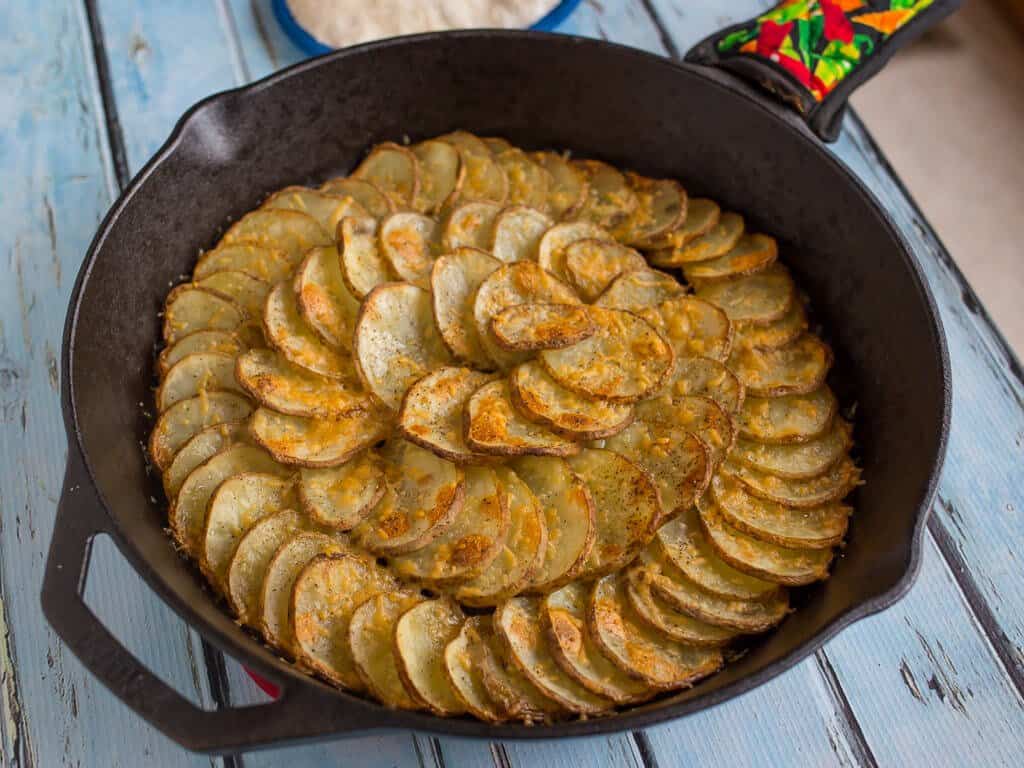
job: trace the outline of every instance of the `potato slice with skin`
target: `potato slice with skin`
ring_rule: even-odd
[[[820,436],[830,429],[838,407],[838,402],[828,386],[823,386],[809,394],[784,396],[775,398],[747,397],[737,417],[740,436],[765,443],[782,444],[806,442]]]
[[[703,647],[721,647],[737,636],[735,631],[709,624],[677,611],[666,601],[652,590],[648,579],[644,578],[644,569],[640,566],[631,568],[625,572],[627,598],[639,619],[676,642]]]
[[[691,282],[703,280],[718,280],[726,278],[734,278],[759,272],[775,262],[778,256],[778,247],[774,238],[763,234],[746,234],[727,252],[715,259],[693,264],[688,264],[683,267],[685,278]]]
[[[689,686],[718,670],[724,663],[721,651],[715,648],[704,648],[677,643],[646,625],[636,614],[627,598],[625,581],[622,574],[610,574],[597,581],[591,594],[588,610],[589,627],[597,644],[609,659],[628,674],[657,689],[674,689]]]
[[[688,396],[705,396],[714,400],[731,415],[735,416],[742,406],[745,396],[745,389],[734,374],[721,362],[712,358],[700,357],[681,357],[677,359],[669,394],[673,399]]]
[[[263,323],[264,333],[269,343],[286,359],[295,365],[317,374],[335,379],[345,379],[350,377],[353,371],[351,359],[336,349],[325,345],[303,320],[299,312],[294,291],[290,281],[282,281],[272,289],[267,299]]]
[[[714,501],[706,496],[699,501],[701,524],[708,542],[717,555],[737,569],[766,580],[789,586],[799,586],[828,578],[828,569],[834,552],[829,548],[789,548],[762,541],[737,531],[726,523]]]
[[[158,360],[158,371],[161,377],[165,376],[172,366],[188,355],[200,353],[216,353],[233,357],[245,350],[247,346],[234,331],[208,329],[194,332],[180,338],[172,345],[165,348],[161,353]]]
[[[244,391],[235,378],[234,371],[235,361],[232,356],[209,352],[204,352],[185,356],[170,368],[156,393],[156,402],[158,411],[163,412],[178,402],[198,396],[202,393],[216,391],[231,391],[244,395]]]
[[[181,447],[202,430],[221,423],[237,421],[246,417],[253,409],[248,399],[231,392],[204,392],[202,395],[179,402],[161,414],[156,423],[150,436],[149,455],[159,469],[166,470]]]
[[[217,294],[233,301],[244,310],[249,317],[259,318],[262,314],[265,301],[271,285],[242,271],[235,270],[216,272],[195,283],[199,287]]]
[[[817,506],[846,497],[860,482],[860,470],[848,456],[844,456],[824,474],[805,479],[787,479],[768,474],[730,461],[722,467],[724,473],[738,480],[752,495],[791,507],[803,509]]]
[[[233,611],[241,624],[252,627],[258,626],[262,588],[265,573],[277,550],[286,542],[300,532],[308,530],[309,522],[305,516],[294,510],[284,510],[262,518],[243,534],[228,563],[226,579],[226,595]]]
[[[554,380],[535,359],[517,367],[509,377],[510,397],[515,408],[530,420],[543,425],[557,434],[576,440],[596,440],[616,434],[627,428],[634,418],[634,408],[629,405],[583,397],[563,387]]]
[[[312,559],[303,569],[295,581],[288,614],[294,629],[296,654],[300,663],[307,665],[319,675],[333,683],[352,690],[364,691],[363,682],[357,671],[349,639],[350,620],[356,608],[371,597],[396,590],[399,584],[392,574],[365,555],[346,552],[334,554],[321,554]]]
[[[392,559],[391,565],[399,576],[435,584],[441,584],[474,578],[482,573],[500,553],[507,535],[510,519],[506,495],[493,470],[482,466],[465,467],[465,488],[462,509],[450,526],[429,544],[411,553]]]
[[[265,448],[282,464],[310,467],[333,467],[344,463],[357,453],[385,436],[387,427],[376,413],[364,411],[356,411],[329,419],[316,419],[280,413],[260,407],[252,416],[251,429],[256,441]]]
[[[448,364],[451,359],[434,323],[431,296],[428,291],[407,283],[387,283],[373,290],[363,302],[356,324],[354,338],[354,359],[357,373],[364,386],[388,409],[398,410],[406,392],[415,381],[439,366]]]
[[[756,274],[732,280],[716,280],[697,283],[696,295],[722,308],[731,321],[744,324],[765,325],[775,322],[785,316],[793,306],[800,303],[796,300],[796,286],[784,266],[776,264]]]
[[[541,603],[540,598],[516,597],[499,606],[494,615],[495,630],[509,657],[524,676],[546,696],[573,713],[593,715],[608,711],[614,706],[613,702],[588,690],[562,670],[549,651],[541,621]]]
[[[652,250],[651,258],[661,260],[668,257],[668,252],[674,249],[678,249],[708,232],[718,224],[721,214],[718,204],[706,198],[688,198],[686,208],[686,215],[679,226],[655,240],[644,246]]]
[[[616,233],[617,238],[628,244],[638,247],[644,247],[657,242],[670,232],[679,228],[687,218],[687,196],[681,185],[673,180],[648,178],[627,171],[626,177],[638,200],[637,208]]]
[[[697,396],[685,396],[674,399],[664,397],[648,400],[636,406],[637,418],[648,423],[659,422],[675,425],[700,437],[708,449],[710,462],[713,468],[717,468],[725,459],[734,443],[735,429],[730,416],[718,403],[709,397]]]
[[[163,486],[167,497],[172,503],[183,482],[192,471],[214,455],[230,445],[239,442],[252,442],[247,421],[242,420],[212,425],[201,431],[185,443],[175,456],[169,466],[163,473]]]
[[[449,252],[462,247],[471,247],[486,250],[493,242],[495,222],[502,209],[499,204],[487,201],[472,201],[460,204],[451,210],[444,222],[441,241],[443,250]]]
[[[378,228],[377,220],[366,217],[355,218],[343,219],[338,229],[338,239],[341,244],[341,271],[344,282],[350,293],[358,299],[363,299],[376,287],[393,279],[388,263],[378,248],[377,234]]]
[[[363,453],[341,466],[323,469],[301,469],[298,490],[302,508],[316,523],[326,528],[344,531],[352,529],[368,516],[385,492],[384,470],[379,456],[371,450]]]
[[[437,140],[445,142],[450,144],[461,152],[464,152],[472,155],[488,157],[492,155],[492,152],[485,141],[471,132],[463,130],[455,130],[437,137]]]
[[[487,458],[472,450],[465,442],[464,411],[469,398],[481,387],[492,380],[494,376],[467,368],[443,367],[418,380],[405,394],[398,416],[398,428],[405,438],[451,461],[458,463],[478,462]]]
[[[417,592],[391,591],[370,598],[357,607],[350,618],[349,627],[349,643],[355,668],[364,685],[374,697],[390,707],[409,710],[422,709],[423,705],[409,694],[399,675],[394,653],[394,628],[400,616],[424,600]]]
[[[508,180],[508,196],[507,200],[510,205],[523,205],[542,210],[546,205],[549,187],[553,183],[551,176],[545,168],[534,162],[522,149],[510,148],[495,155],[496,162],[503,169]]]
[[[591,307],[590,315],[597,327],[595,334],[570,348],[541,351],[539,358],[546,371],[564,387],[583,395],[618,402],[634,402],[658,390],[672,370],[674,362],[674,353],[669,345],[647,321],[629,312]]]
[[[686,288],[672,276],[665,273],[643,267],[639,269],[623,273],[613,280],[595,302],[596,306],[611,309],[617,309],[640,313],[654,309],[669,299],[686,294]]]
[[[588,196],[579,214],[580,218],[591,221],[610,231],[614,230],[628,220],[639,204],[637,196],[621,172],[607,163],[594,160],[577,160],[572,163],[585,174],[588,182]]]
[[[760,397],[775,397],[810,393],[821,387],[833,362],[833,353],[827,345],[812,334],[805,334],[787,346],[777,349],[735,348],[730,356],[728,365],[744,385],[749,394]]]
[[[701,299],[690,296],[678,295],[640,313],[671,345],[677,357],[707,357],[724,362],[728,358],[733,346],[734,330],[724,311]]]
[[[359,308],[359,302],[346,285],[340,268],[340,255],[336,246],[314,248],[307,255],[298,269],[294,281],[297,302],[301,317],[326,345],[347,350],[351,349],[354,324]]]
[[[840,544],[846,532],[852,509],[837,502],[829,502],[821,506],[797,510],[749,494],[738,481],[723,475],[717,475],[712,482],[713,498],[724,520],[735,529],[756,538],[786,547],[815,549],[830,547]]]
[[[410,207],[417,195],[419,187],[419,165],[415,155],[407,148],[391,142],[385,142],[375,146],[371,152],[352,173],[353,177],[369,181],[388,197],[397,208]]]
[[[489,369],[493,367],[493,363],[482,348],[473,315],[473,300],[477,289],[484,280],[500,266],[500,262],[484,252],[473,248],[461,248],[449,254],[442,255],[435,263],[431,273],[432,306],[435,323],[446,347],[458,359],[480,368]]]
[[[496,342],[504,349],[512,351],[533,351],[545,349],[561,349],[576,344],[592,335],[597,330],[586,307],[580,305],[535,303],[527,303],[505,308],[491,319],[491,332]]]
[[[432,139],[415,144],[410,149],[419,161],[420,185],[413,203],[414,211],[433,214],[440,210],[445,201],[457,194],[463,181],[463,171],[460,157],[457,149],[447,142]]]
[[[503,379],[486,384],[478,389],[468,400],[465,410],[464,433],[465,441],[469,448],[481,454],[507,456],[566,456],[578,453],[579,447],[576,443],[522,417],[513,406],[507,380]]]
[[[393,272],[401,279],[424,288],[429,288],[429,275],[440,249],[440,235],[439,226],[435,219],[422,214],[411,212],[400,212],[391,215],[380,223],[380,249],[390,265]]]
[[[541,608],[541,618],[551,655],[565,673],[594,694],[611,700],[620,705],[639,702],[653,696],[655,691],[645,683],[625,673],[607,658],[596,644],[586,625],[589,585],[577,580],[544,597]]]
[[[291,266],[297,265],[309,249],[318,246],[328,246],[332,244],[332,233],[327,232],[312,216],[299,211],[258,209],[247,214],[230,228],[222,238],[218,247],[229,244],[249,244],[275,249],[285,254]]]
[[[537,260],[540,266],[561,280],[569,282],[566,259],[566,250],[571,244],[580,240],[599,240],[615,242],[610,233],[593,222],[587,221],[571,221],[552,226],[542,235],[537,248]]]
[[[279,412],[290,415],[326,419],[342,417],[357,411],[371,409],[373,401],[354,378],[348,380],[330,379],[294,365],[272,350],[256,349],[242,354],[234,363],[234,375],[241,386],[260,404]]]
[[[564,714],[565,710],[556,702],[546,696],[523,675],[512,662],[507,659],[507,652],[494,630],[493,621],[482,624],[477,628],[481,643],[473,649],[474,660],[480,671],[481,681],[492,701],[507,717],[524,721],[529,724],[549,720],[553,716]]]
[[[645,470],[622,455],[610,450],[590,448],[568,459],[570,467],[587,486],[595,511],[595,539],[583,571],[589,577],[618,571],[634,559],[650,540],[663,513],[656,483]]]
[[[600,239],[589,238],[572,242],[565,250],[565,259],[566,271],[570,281],[585,302],[593,303],[617,277],[624,273],[648,269],[646,260],[640,253],[619,243]]]
[[[485,201],[504,205],[508,197],[509,185],[508,179],[503,169],[497,162],[488,149],[484,155],[475,149],[471,150],[465,145],[457,146],[463,170],[463,183],[446,202],[446,207],[473,201]],[[448,142],[451,137],[439,137]]]
[[[760,443],[740,438],[730,458],[737,463],[765,473],[788,479],[808,479],[823,475],[843,457],[852,444],[852,426],[843,419],[836,419],[830,431],[815,440],[799,444],[782,445]]]
[[[246,317],[244,309],[232,300],[213,292],[188,283],[177,287],[171,291],[166,300],[164,315],[163,335],[165,343],[172,345],[185,336],[201,330],[212,330],[233,331],[245,321]]]
[[[741,242],[745,228],[745,223],[742,217],[735,213],[727,212],[720,215],[716,222],[708,231],[684,244],[669,250],[656,252],[651,258],[651,263],[662,268],[676,268],[681,267],[685,270],[706,263],[712,263],[727,254]]]
[[[271,284],[283,279],[289,275],[293,265],[284,252],[272,248],[243,243],[222,245],[202,254],[193,272],[193,279],[199,281],[213,274],[224,271],[240,271]]]
[[[555,220],[565,220],[572,219],[586,202],[588,195],[588,185],[585,175],[565,157],[553,152],[534,152],[529,155],[536,163],[548,171],[551,181],[549,185],[546,209]]]
[[[445,531],[462,509],[464,494],[464,474],[457,466],[408,441],[396,440],[388,443],[381,452],[384,461],[386,485],[385,494],[367,519],[355,529],[355,535],[362,545],[376,554],[386,556],[404,554],[424,547]]]
[[[547,529],[540,503],[526,484],[509,467],[499,466],[493,469],[505,492],[510,519],[509,531],[502,549],[488,567],[476,577],[460,584],[455,593],[456,599],[462,604],[479,607],[493,606],[516,595],[528,586],[542,564],[547,546]]]
[[[362,206],[370,216],[381,220],[395,210],[390,198],[372,183],[364,179],[340,177],[326,181],[319,190],[328,194],[350,197]]]
[[[808,322],[805,308],[802,302],[798,299],[793,301],[790,307],[782,317],[767,324],[762,325],[751,322],[738,322],[734,323],[736,331],[736,343],[745,346],[768,348],[778,348],[787,345],[795,340],[808,329]]]
[[[526,484],[537,499],[543,509],[548,538],[544,559],[530,588],[534,592],[547,592],[572,581],[583,569],[596,537],[594,504],[586,487],[564,459],[552,457],[524,457],[513,462],[512,469]]]
[[[540,242],[543,235],[553,224],[552,220],[542,212],[525,206],[511,206],[503,209],[494,222],[492,240],[490,246],[491,254],[500,261],[507,263],[526,260],[536,260]]]
[[[479,630],[490,621],[490,617],[474,616],[466,620],[457,636],[447,644],[444,651],[445,671],[452,690],[469,713],[486,722],[502,722],[508,718],[498,710],[484,687],[480,670],[474,663],[473,649],[480,641]]]
[[[394,647],[399,675],[409,692],[424,703],[431,712],[442,717],[463,714],[467,710],[455,693],[445,671],[445,647],[458,636],[465,618],[459,606],[449,599],[437,599],[422,602],[407,610],[395,624]]]
[[[309,214],[329,233],[335,232],[338,222],[346,216],[368,215],[366,209],[352,198],[300,186],[288,186],[273,194],[262,204],[261,209],[275,209],[294,210]]]
[[[492,154],[496,155],[515,148],[508,140],[502,137],[482,137],[482,141]]]

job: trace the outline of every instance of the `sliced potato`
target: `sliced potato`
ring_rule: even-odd
[[[394,590],[370,598],[357,607],[350,618],[348,639],[356,671],[365,686],[373,696],[388,706],[400,709],[422,709],[423,705],[409,694],[400,678],[394,652],[394,630],[400,616],[424,600],[418,593]]]
[[[415,155],[408,148],[389,142],[385,142],[375,146],[370,153],[353,172],[351,176],[370,182],[388,197],[397,208],[410,207],[417,196],[420,182],[419,177],[419,165]]]
[[[214,455],[233,443],[251,441],[246,420],[216,424],[204,429],[186,442],[177,453],[163,474],[163,486],[168,500],[173,501],[184,481],[191,472]]]
[[[351,349],[354,324],[359,308],[359,302],[346,285],[342,274],[338,249],[332,246],[311,249],[297,271],[294,284],[299,311],[302,317],[313,331],[328,345],[347,350]]]
[[[831,429],[819,438],[800,444],[781,445],[760,443],[745,439],[739,440],[732,454],[733,461],[761,472],[789,479],[806,479],[823,475],[843,457],[852,444],[852,426],[842,419],[836,419]]]
[[[815,439],[831,428],[839,404],[828,386],[823,386],[807,395],[792,395],[774,398],[746,397],[737,418],[740,436],[766,443],[798,443]]]
[[[659,389],[671,371],[674,363],[674,353],[669,345],[648,322],[630,312],[592,307],[590,313],[596,327],[594,335],[569,348],[542,351],[539,356],[542,365],[553,378],[568,389],[583,395],[619,402],[635,402]]]
[[[492,154],[496,155],[508,150],[514,149],[514,146],[506,139],[502,137],[482,137],[483,142]]]
[[[654,695],[654,690],[644,682],[624,672],[607,658],[595,642],[586,625],[589,588],[587,583],[575,581],[544,597],[541,608],[541,618],[551,655],[565,673],[594,694],[611,700],[619,705],[639,702]]]
[[[549,172],[551,180],[548,191],[547,208],[553,218],[566,220],[574,217],[586,202],[588,195],[588,185],[585,175],[564,156],[551,152],[533,152],[531,158]]]
[[[207,329],[193,332],[181,337],[172,345],[165,348],[161,353],[158,360],[158,371],[161,378],[165,376],[172,366],[187,356],[200,353],[214,353],[234,357],[244,350],[247,346],[234,331]]]
[[[458,636],[465,618],[458,605],[446,598],[421,602],[407,610],[396,623],[394,635],[394,649],[399,674],[408,691],[425,704],[430,711],[439,716],[449,716],[463,714],[467,710],[455,693],[445,670],[445,647]]]
[[[464,173],[462,186],[447,200],[448,206],[475,201],[488,202],[503,206],[508,199],[509,183],[504,170],[490,153],[483,155],[458,148]]]
[[[463,171],[460,157],[456,148],[447,142],[431,139],[413,145],[410,149],[418,160],[420,173],[420,184],[412,207],[418,211],[432,214],[438,212],[446,201],[457,193],[462,183]]]
[[[474,578],[482,573],[500,553],[507,535],[510,519],[506,496],[493,469],[481,466],[465,467],[465,488],[462,509],[450,526],[429,544],[413,552],[393,559],[391,563],[396,573],[403,577],[437,584]]]
[[[474,659],[474,649],[481,642],[479,633],[490,622],[490,617],[474,616],[466,620],[457,636],[446,645],[444,652],[445,670],[452,690],[469,713],[486,722],[501,722],[507,718],[495,705],[483,684],[481,672]]]
[[[616,234],[617,238],[631,245],[644,247],[658,242],[670,232],[677,230],[687,218],[687,196],[681,185],[673,180],[648,178],[632,173],[626,173],[627,180],[637,196],[638,204],[631,216],[622,224]]]
[[[492,380],[493,376],[466,368],[442,367],[418,380],[405,394],[398,416],[398,430],[408,439],[446,459],[459,463],[479,461],[483,458],[466,444],[465,438],[464,411],[469,398],[485,384]]]
[[[364,179],[348,177],[329,179],[319,189],[328,194],[350,197],[357,202],[374,218],[381,219],[393,212],[394,207],[389,197],[372,183]]]
[[[311,216],[329,233],[334,233],[340,220],[346,216],[368,215],[367,211],[355,199],[301,186],[291,186],[280,190],[269,197],[262,205],[261,209],[279,209],[300,211]]]
[[[633,560],[650,540],[663,513],[657,487],[652,477],[638,465],[620,454],[610,450],[591,448],[568,460],[571,468],[586,485],[594,505],[596,536],[583,572],[589,577],[619,570]]]
[[[672,276],[665,273],[649,269],[645,267],[621,274],[615,278],[595,302],[597,306],[612,309],[619,309],[639,313],[655,309],[665,301],[686,294],[686,288]]]
[[[767,324],[763,325],[752,322],[736,322],[736,343],[746,346],[770,348],[779,348],[792,342],[806,331],[808,327],[806,311],[802,302],[797,299],[792,302],[789,308],[782,317]],[[761,275],[754,275],[751,279],[755,279]]]
[[[241,354],[234,365],[234,375],[241,386],[260,404],[279,412],[291,415],[325,419],[340,417],[372,407],[372,400],[356,380],[330,379],[292,364],[272,350],[258,349]]]
[[[733,444],[735,436],[735,429],[730,416],[718,403],[709,397],[699,396],[684,396],[673,399],[664,396],[659,398],[647,400],[636,407],[637,418],[649,424],[660,422],[677,426],[700,437],[708,449],[710,462],[714,471],[724,460]]]
[[[609,659],[629,675],[656,689],[673,689],[692,686],[696,682],[718,670],[724,662],[721,651],[716,648],[699,647],[675,642],[644,623],[636,614],[627,598],[625,578],[620,574],[611,574],[600,579],[593,587],[588,610],[589,627],[597,644]]]
[[[264,304],[271,285],[244,272],[236,270],[216,272],[194,283],[199,287],[217,294],[233,301],[241,307],[249,317],[258,318],[262,315]]]
[[[446,530],[462,509],[464,493],[464,474],[457,466],[408,441],[397,440],[387,443],[382,452],[385,470],[386,489],[383,497],[366,520],[355,529],[355,535],[364,547],[379,555],[394,555],[407,553],[425,546]]]
[[[550,719],[566,712],[559,704],[546,696],[524,676],[508,658],[508,653],[495,632],[492,621],[481,624],[477,629],[481,641],[473,650],[474,659],[479,669],[483,685],[495,706],[509,718],[521,720],[529,724]]]
[[[290,210],[270,210],[258,209],[247,214],[230,228],[222,238],[218,247],[229,244],[249,244],[277,250],[284,254],[292,266],[297,265],[309,249],[318,246],[330,246],[333,241],[333,233],[325,231],[316,219],[303,212]]]
[[[323,469],[301,469],[298,490],[303,510],[321,526],[342,531],[350,530],[368,516],[385,492],[384,470],[379,456],[372,451],[368,451],[340,466]]]
[[[219,485],[209,500],[199,546],[200,566],[210,582],[223,592],[227,590],[226,577],[231,558],[242,536],[259,520],[271,514],[296,506],[295,484],[293,479],[270,473],[246,472],[228,478]]]
[[[833,353],[829,347],[812,334],[805,334],[789,345],[776,349],[764,349],[741,347],[734,349],[727,364],[744,385],[749,394],[760,397],[774,397],[805,394],[815,391],[822,386],[833,360]]]
[[[444,223],[442,237],[442,247],[446,253],[462,247],[470,247],[486,250],[493,242],[495,222],[502,209],[501,205],[487,201],[473,201],[460,204],[451,210]]]
[[[648,271],[647,262],[640,253],[617,242],[590,238],[573,242],[565,250],[565,261],[566,271],[570,281],[584,300],[589,303],[595,302],[614,280],[626,272]]]
[[[342,219],[337,239],[341,242],[341,271],[343,280],[350,293],[358,299],[363,299],[376,287],[392,279],[390,268],[379,248],[377,238],[378,225],[377,220],[367,217]]]
[[[714,400],[731,415],[735,416],[739,411],[745,399],[745,389],[734,374],[722,363],[715,359],[703,357],[678,357],[669,394],[673,399],[688,396],[705,396]]]
[[[762,540],[792,548],[822,548],[834,546],[840,543],[845,535],[852,509],[837,502],[828,502],[820,506],[796,510],[774,502],[759,498],[747,492],[741,483],[725,475],[717,475],[712,482],[713,498],[724,520],[736,530]]]
[[[539,244],[543,235],[553,224],[552,220],[539,210],[523,206],[511,206],[503,209],[494,221],[492,241],[490,247],[493,256],[504,263],[526,260],[536,260]]]
[[[317,374],[336,379],[346,379],[351,377],[353,370],[351,358],[338,350],[328,346],[309,328],[300,315],[294,291],[290,281],[284,281],[274,286],[267,298],[263,326],[266,339],[282,356],[295,365]]]
[[[395,591],[399,586],[393,575],[364,554],[346,553],[321,554],[313,558],[296,578],[291,597],[290,615],[294,630],[296,654],[299,661],[330,682],[352,690],[364,690],[363,682],[357,671],[349,639],[350,620],[356,608],[370,598]]]
[[[789,586],[799,586],[826,579],[833,552],[830,548],[789,548],[756,539],[737,530],[726,523],[714,501],[705,495],[699,502],[701,524],[708,542],[718,556],[737,569],[766,580]]]
[[[226,585],[225,592],[232,609],[241,624],[255,628],[259,620],[260,605],[264,576],[274,555],[281,546],[301,531],[308,530],[309,522],[302,514],[293,510],[284,510],[259,519],[241,537],[228,563],[225,580]]]
[[[535,162],[521,149],[511,148],[496,154],[495,158],[497,163],[503,169],[508,180],[508,195],[507,202],[511,205],[523,205],[542,210],[546,205],[549,187],[553,183],[551,176],[545,168]]]
[[[683,269],[686,279],[691,282],[703,280],[717,280],[725,278],[734,278],[759,272],[775,262],[778,256],[778,247],[774,238],[763,234],[746,234],[727,252],[714,259],[685,265]]]
[[[653,250],[652,258],[660,261],[668,257],[670,251],[681,248],[692,241],[706,234],[719,223],[721,212],[717,203],[706,198],[688,198],[686,206],[686,213],[685,217],[679,226],[644,246]]]
[[[204,392],[199,396],[179,402],[162,413],[155,424],[149,440],[149,455],[159,469],[166,470],[181,447],[202,430],[226,422],[232,422],[245,418],[253,409],[248,399],[232,392]]]
[[[743,218],[736,213],[728,212],[720,215],[714,224],[703,234],[669,250],[656,252],[651,258],[651,263],[664,268],[682,267],[686,270],[693,266],[711,263],[727,254],[740,243],[744,234],[745,226]]]
[[[733,346],[733,328],[725,313],[710,303],[691,296],[677,295],[641,312],[642,316],[670,343],[678,358],[701,356],[724,362],[728,358]]]
[[[696,292],[698,296],[722,308],[730,319],[737,323],[761,325],[775,322],[786,315],[793,306],[800,304],[796,299],[796,287],[787,270],[782,265],[774,265],[756,274],[732,280],[715,280],[697,283]]]
[[[469,399],[465,408],[464,437],[470,449],[482,454],[508,456],[567,456],[579,452],[579,447],[577,443],[523,417],[513,408],[508,381],[503,379],[486,384],[478,389]]]
[[[484,252],[474,248],[461,248],[449,254],[442,255],[435,263],[431,273],[432,303],[435,323],[444,343],[453,356],[476,367],[488,369],[494,365],[481,346],[473,313],[473,299],[480,284],[500,266],[500,262]]]
[[[569,281],[566,259],[566,251],[571,244],[580,240],[599,240],[613,242],[613,238],[609,232],[591,221],[571,221],[552,226],[542,236],[537,247],[537,260],[540,266],[563,281]]]
[[[232,356],[210,352],[203,352],[185,356],[170,368],[156,393],[157,408],[161,413],[180,401],[198,396],[202,393],[216,391],[229,391],[245,393],[234,376],[235,360]]]
[[[591,221],[610,231],[617,229],[629,219],[639,204],[638,197],[621,172],[609,164],[593,160],[578,160],[572,162],[587,177],[588,187],[588,196],[579,214],[580,218]]]
[[[537,499],[544,513],[547,532],[547,546],[543,561],[530,587],[535,592],[550,591],[574,579],[584,567],[596,535],[594,506],[588,490],[564,459],[552,457],[525,457],[515,461],[511,467],[526,484]]]
[[[491,332],[496,342],[504,349],[512,351],[533,351],[545,349],[561,349],[575,344],[594,334],[596,327],[586,307],[580,305],[536,303],[525,303],[506,308],[491,319]]]
[[[214,292],[189,284],[176,287],[167,297],[164,313],[163,338],[168,345],[173,344],[185,336],[201,330],[214,330],[233,331],[243,323],[246,317],[244,309],[232,300]]]
[[[377,413],[357,411],[327,419],[308,418],[281,413],[261,407],[252,416],[251,429],[255,440],[272,454],[282,464],[310,467],[333,467],[344,463],[357,453],[385,436],[387,427]]]
[[[577,714],[598,714],[610,710],[614,705],[611,700],[593,693],[564,672],[550,653],[541,622],[541,603],[539,598],[516,597],[499,606],[494,615],[495,630],[509,656],[521,673],[545,695],[567,710]]]
[[[470,132],[463,130],[456,130],[437,137],[436,139],[450,144],[462,152],[478,156],[491,156],[491,150],[483,139]]]
[[[243,243],[223,245],[205,253],[200,258],[193,273],[193,279],[199,281],[215,273],[225,271],[241,271],[268,283],[274,283],[285,278],[290,274],[293,264],[284,252],[267,247]]]
[[[380,249],[390,265],[393,272],[401,279],[424,288],[429,288],[429,278],[431,269],[440,249],[440,239],[439,226],[435,219],[422,214],[411,212],[399,212],[388,217],[380,224]]]
[[[528,586],[543,563],[547,546],[547,527],[539,501],[527,485],[509,467],[500,466],[493,468],[505,493],[510,519],[509,530],[502,549],[488,567],[476,577],[460,584],[454,594],[460,603],[477,607],[492,606],[517,594]]]
[[[378,287],[368,295],[361,308],[356,324],[354,338],[354,358],[357,372],[365,388],[388,408],[397,410],[406,392],[415,381],[439,366],[449,363],[451,359],[434,323],[430,292],[408,283],[389,283]]]
[[[804,509],[817,506],[846,497],[860,482],[860,470],[848,456],[844,456],[825,473],[807,479],[786,479],[731,462],[722,468],[725,473],[741,482],[753,495],[791,507]]]
[[[509,378],[511,399],[517,410],[533,421],[545,426],[557,434],[576,440],[596,440],[619,433],[632,422],[634,415],[633,407],[629,405],[584,397],[561,386],[547,373],[539,362],[533,360],[516,367]]]
[[[706,623],[678,611],[651,589],[650,582],[643,567],[638,566],[629,569],[625,574],[626,582],[626,595],[638,618],[667,637],[681,643],[703,647],[720,647],[729,642],[737,633],[732,630]]]

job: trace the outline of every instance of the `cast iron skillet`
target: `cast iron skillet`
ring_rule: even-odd
[[[67,317],[62,356],[62,404],[69,441],[68,466],[41,597],[48,621],[83,663],[131,708],[173,739],[194,751],[234,751],[287,741],[334,738],[377,729],[408,728],[440,734],[500,739],[534,739],[602,734],[651,726],[730,699],[793,666],[851,622],[887,607],[907,591],[918,569],[922,532],[944,452],[950,409],[949,363],[937,310],[907,245],[874,198],[798,119],[731,77],[604,42],[538,33],[471,31],[394,39],[353,48],[302,64],[250,86],[208,98],[186,113],[167,143],[124,192],[96,234],[78,277]],[[838,353],[832,384],[844,404],[857,403],[856,432],[866,483],[857,493],[850,537],[827,583],[800,592],[798,610],[775,631],[753,642],[747,655],[698,687],[609,718],[532,727],[396,711],[324,685],[285,664],[236,624],[164,532],[166,507],[157,475],[148,470],[142,447],[151,427],[154,343],[161,335],[158,315],[170,284],[192,269],[198,250],[211,247],[227,223],[257,205],[268,192],[290,183],[316,182],[352,168],[374,141],[429,137],[459,127],[535,148],[567,148],[654,176],[679,177],[693,195],[705,194],[748,216],[751,226],[774,234]],[[149,585],[201,635],[281,688],[280,699],[250,708],[202,712],[171,689],[124,649],[84,604],[82,596],[92,538],[108,533]]]

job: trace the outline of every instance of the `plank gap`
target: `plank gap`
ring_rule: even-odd
[[[640,757],[645,768],[659,768],[659,764],[656,755],[656,751],[650,741],[646,733],[640,730],[631,732],[632,737],[635,743]]]
[[[84,0],[84,7],[88,24],[91,45],[103,110],[107,142],[110,150],[119,192],[124,190],[131,177],[128,166],[124,137],[118,113],[110,75],[110,64],[104,41],[100,15],[96,5],[96,0]]]
[[[869,745],[862,729],[831,663],[823,649],[819,649],[814,655],[816,665],[841,716],[841,721],[845,726],[845,737],[859,764],[868,768],[878,768],[878,763]]]
[[[662,45],[667,53],[669,58],[679,62],[682,58],[682,54],[673,37],[669,32],[663,20],[651,0],[640,0],[642,6],[656,28]]]

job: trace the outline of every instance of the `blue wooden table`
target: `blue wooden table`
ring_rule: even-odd
[[[278,29],[264,0],[5,0],[0,5],[0,236],[5,260],[0,278],[0,765],[13,766],[243,765],[248,766],[460,766],[893,765],[1022,765],[1024,737],[1024,372],[972,290],[855,115],[850,115],[834,152],[870,185],[912,244],[938,301],[950,344],[954,383],[954,409],[949,452],[924,547],[923,566],[915,587],[898,605],[847,630],[798,667],[744,697],[676,723],[632,734],[571,743],[509,744],[457,741],[401,733],[216,759],[187,754],[139,720],[84,671],[43,622],[38,596],[64,466],[65,440],[59,406],[58,361],[64,312],[75,273],[101,217],[131,176],[166,138],[179,114],[205,95],[257,79],[302,57]],[[134,653],[170,683],[205,707],[255,702],[264,697],[237,663],[208,647],[146,588],[108,540],[96,545],[88,586],[89,604]],[[765,0],[586,0],[561,27],[563,32],[606,38],[673,57],[711,31],[771,4]]]

